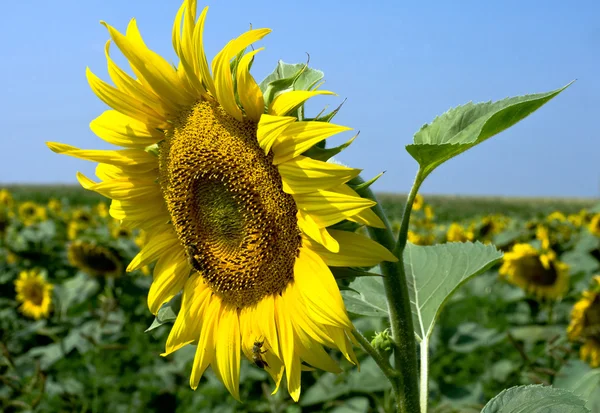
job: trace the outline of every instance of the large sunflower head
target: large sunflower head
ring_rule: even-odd
[[[556,254],[551,251],[541,252],[529,244],[520,243],[514,245],[510,252],[505,253],[503,263],[499,271],[500,275],[504,277],[509,282],[520,287],[529,293],[541,299],[559,299],[567,292],[569,285],[569,266],[560,261],[556,258]]]
[[[39,271],[35,270],[22,271],[15,282],[15,286],[17,295],[16,300],[23,304],[18,309],[26,316],[36,319],[47,318],[50,314],[52,298],[51,296],[53,285],[47,282]]]
[[[27,226],[32,225],[38,222],[43,221],[47,218],[47,212],[44,206],[43,206],[31,201],[27,201],[19,204],[18,211],[19,217],[23,224]]]
[[[269,372],[278,387],[285,371],[288,391],[296,401],[300,392],[300,373],[303,363],[328,371],[341,371],[323,347],[338,349],[354,364],[352,325],[346,313],[339,290],[328,266],[370,266],[395,257],[380,245],[360,235],[330,228],[343,220],[379,227],[384,225],[371,209],[375,202],[360,197],[347,183],[361,171],[307,156],[306,151],[331,136],[350,129],[323,121],[302,119],[300,107],[312,96],[333,94],[296,83],[306,68],[299,69],[282,91],[269,82],[261,89],[248,70],[259,49],[247,52],[247,48],[271,32],[267,29],[253,29],[228,42],[209,65],[203,50],[203,29],[207,8],[196,18],[196,1],[185,1],[177,13],[173,29],[173,45],[180,60],[176,68],[145,45],[133,19],[124,35],[106,23],[111,39],[105,47],[109,73],[114,85],[107,84],[88,71],[88,79],[95,94],[112,108],[93,121],[90,128],[102,139],[127,149],[110,151],[81,150],[65,144],[49,143],[52,151],[99,162],[97,174],[101,182],[95,182],[78,173],[81,185],[113,199],[109,212],[125,226],[144,230],[148,240],[127,268],[130,272],[157,260],[148,299],[149,308],[155,315],[161,306],[183,289],[182,307],[166,343],[166,355],[188,344],[198,345],[189,382],[194,389],[209,365],[235,398],[239,398],[240,355]],[[108,52],[113,42],[130,62],[136,79],[115,65]]]
[[[570,340],[574,341],[579,340],[583,342],[580,353],[581,360],[588,361],[593,368],[600,367],[600,276],[594,277],[595,285],[592,289],[583,293],[582,297],[574,306],[571,315],[571,320],[567,332]]]
[[[104,246],[91,242],[81,240],[77,240],[70,243],[67,250],[68,259],[71,265],[91,275],[96,276],[113,277],[121,275],[123,271],[123,265],[120,256],[113,250]]]

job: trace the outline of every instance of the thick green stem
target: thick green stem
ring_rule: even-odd
[[[379,202],[373,210],[385,224],[386,228],[369,228],[369,233],[373,239],[395,253],[398,258],[398,262],[382,262],[381,267],[390,317],[390,327],[394,344],[394,368],[399,374],[396,378],[394,383],[397,411],[401,413],[414,413],[419,411],[419,396],[417,356],[411,309],[402,254],[406,241],[401,249],[396,248],[396,243],[388,221]],[[405,207],[402,225],[405,229],[404,236],[406,237],[409,222],[403,223],[410,218],[410,207],[407,214]],[[376,201],[374,194],[368,188],[363,190],[365,197]],[[415,194],[411,191],[412,199],[409,195],[409,200],[412,204]]]

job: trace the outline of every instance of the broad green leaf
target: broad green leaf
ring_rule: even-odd
[[[508,98],[494,102],[470,103],[451,109],[430,123],[425,125],[415,134],[413,144],[406,146],[407,150],[420,165],[425,177],[439,165],[510,127],[531,114],[560,93],[572,83],[570,83],[564,87],[550,92]]]
[[[351,283],[349,289],[341,291],[347,311],[354,314],[368,316],[388,317],[387,301],[381,277],[360,277]]]
[[[267,108],[275,97],[282,93],[293,90],[311,90],[316,87],[319,82],[324,76],[324,72],[310,68],[305,64],[289,64],[280,60],[273,72],[266,77],[258,86],[263,93],[265,105]]]
[[[530,385],[513,387],[503,391],[487,403],[481,413],[586,413],[591,411],[585,407],[585,401],[569,391],[548,386],[538,385]]]
[[[150,327],[144,331],[147,332],[151,331],[164,324],[174,322],[176,318],[181,306],[182,294],[180,293],[173,297],[170,301],[162,305]]]
[[[485,271],[502,258],[502,254],[494,246],[468,242],[466,243],[450,243],[431,246],[420,246],[408,243],[404,253],[405,268],[413,317],[415,332],[421,340],[429,337],[443,305],[458,287],[472,277]]]
[[[448,348],[453,351],[460,353],[469,353],[481,347],[491,347],[506,338],[506,334],[495,329],[486,328],[478,324],[470,322],[460,324],[455,334],[448,340]]]
[[[579,360],[575,359],[568,362],[559,372],[554,381],[554,387],[561,388],[571,391],[576,395],[588,401],[585,406],[593,412],[600,412],[600,369],[592,369],[589,365]]]

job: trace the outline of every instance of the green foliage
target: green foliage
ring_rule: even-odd
[[[451,243],[432,246],[421,246],[408,244],[404,254],[405,258],[405,267],[416,336],[422,339],[428,338],[432,332],[435,321],[443,305],[460,285],[472,277],[485,271],[500,260],[502,255],[495,247],[484,245],[480,243]]]
[[[570,85],[564,87],[551,92],[508,98],[499,101],[474,104],[470,103],[450,110],[437,118],[430,124],[424,125],[415,135],[413,144],[407,145],[406,149],[419,164],[425,176],[429,175],[437,166],[512,126],[538,109]]]
[[[487,404],[482,411],[482,413],[518,413],[522,412],[541,413],[585,413],[591,411],[584,407],[585,402],[572,393],[567,391],[550,387],[537,385],[539,386],[523,386],[515,387],[505,390]]]

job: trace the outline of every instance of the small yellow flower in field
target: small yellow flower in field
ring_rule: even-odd
[[[556,259],[556,254],[552,251],[547,251],[542,253],[529,244],[520,243],[513,246],[510,252],[505,253],[503,263],[498,273],[509,282],[520,287],[524,290],[540,299],[559,299],[566,293],[569,287],[569,267],[564,263]]]
[[[83,225],[76,221],[70,221],[67,225],[67,238],[72,241],[76,239],[80,236],[83,231],[89,227],[89,225]]]
[[[46,281],[39,271],[35,270],[22,271],[15,283],[16,291],[17,295],[16,300],[23,304],[18,309],[26,316],[36,319],[47,318],[50,313],[52,298],[51,293],[54,286]]]
[[[111,234],[114,239],[125,238],[131,238],[132,234],[132,230],[128,228],[122,226],[119,222],[120,221],[112,220],[109,225],[110,231],[111,229]]]
[[[45,207],[39,205],[34,202],[30,201],[26,201],[19,205],[18,210],[19,218],[24,225],[29,226],[47,219],[47,213]]]
[[[431,234],[423,235],[413,231],[409,230],[407,236],[407,240],[411,243],[417,245],[425,246],[426,245],[432,245],[434,241],[434,236]]]
[[[457,223],[452,223],[447,231],[446,238],[448,242],[460,242],[473,241],[474,237],[474,233],[473,233],[472,229],[466,229],[461,225]]]
[[[435,215],[433,209],[430,205],[425,205],[424,210],[425,218],[430,221],[434,219]]]
[[[600,236],[600,213],[596,213],[592,218],[588,227],[588,230],[593,234],[597,236]]]
[[[397,261],[391,252],[360,234],[330,228],[343,220],[384,228],[384,224],[371,209],[376,202],[361,197],[347,184],[360,170],[303,156],[308,148],[350,128],[326,122],[298,119],[297,109],[313,96],[333,94],[323,90],[285,90],[275,96],[262,92],[249,69],[259,50],[250,47],[271,31],[264,28],[249,30],[228,43],[208,65],[203,46],[203,31],[207,7],[196,20],[196,0],[185,0],[177,13],[172,32],[173,45],[180,62],[175,66],[147,47],[133,19],[124,35],[104,22],[112,40],[105,47],[109,75],[115,86],[105,83],[88,70],[87,77],[95,94],[111,107],[90,124],[93,131],[108,142],[126,148],[121,150],[83,150],[60,143],[48,143],[53,151],[101,163],[96,170],[100,183],[78,174],[81,186],[111,198],[110,215],[130,228],[146,229],[148,240],[127,268],[130,272],[156,261],[148,302],[152,314],[182,290],[181,309],[166,343],[166,355],[194,342],[197,347],[189,384],[195,389],[208,366],[238,400],[241,353],[254,362],[254,343],[260,338],[264,369],[271,375],[278,390],[285,371],[288,392],[297,401],[300,394],[300,374],[304,364],[331,372],[342,370],[323,348],[339,349],[350,362],[357,363],[352,347],[354,329],[329,266],[372,266],[384,260]],[[111,43],[118,47],[130,64],[136,79],[118,67],[108,53]]]
[[[140,248],[143,248],[148,240],[148,237],[146,231],[142,230],[140,230],[134,239],[135,244]]]
[[[415,211],[421,210],[424,204],[424,199],[422,195],[418,194],[414,197],[412,209]]]
[[[61,201],[55,198],[50,198],[47,205],[48,209],[48,210],[52,211],[55,214],[59,214],[62,210],[62,205]]]
[[[567,330],[568,337],[571,341],[580,340],[584,342],[580,350],[580,358],[589,363],[592,368],[600,367],[600,276],[595,276],[594,280],[596,284],[593,288],[583,293],[582,297],[574,306],[571,315],[571,320]]]
[[[481,220],[481,225],[479,229],[479,238],[489,238],[501,232],[507,227],[508,221],[505,216],[497,215],[490,215],[484,216]]]
[[[561,223],[566,221],[567,219],[563,212],[557,211],[555,211],[553,212],[547,216],[546,220],[549,222],[556,221],[561,222]]]
[[[570,223],[577,228],[584,226],[587,220],[588,216],[588,212],[586,209],[582,209],[576,214],[570,214],[567,218]]]
[[[78,208],[72,211],[71,221],[75,222],[83,228],[91,227],[94,223],[94,219],[92,214],[86,209],[82,208]]]
[[[12,207],[14,202],[13,199],[12,194],[6,189],[1,189],[0,192],[0,207],[10,208]]]
[[[543,225],[538,225],[536,231],[536,238],[540,241],[542,246],[542,250],[549,250],[551,246],[550,235],[549,231],[547,227]]]
[[[109,210],[108,206],[106,202],[99,202],[96,207],[96,213],[99,217],[103,218],[107,218],[109,215]]]
[[[80,240],[69,243],[67,253],[69,262],[75,267],[91,275],[95,276],[114,277],[123,274],[123,265],[121,259],[117,253],[111,249],[97,244]]]

